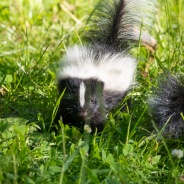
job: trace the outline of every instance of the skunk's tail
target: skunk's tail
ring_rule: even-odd
[[[156,40],[143,30],[150,31],[152,29],[153,17],[155,13],[156,9],[157,0],[102,0],[102,2],[96,6],[94,13],[91,19],[91,24],[88,31],[86,36],[88,41],[95,43],[100,43],[100,44],[112,46],[115,50],[127,50],[128,48],[132,48],[132,46],[138,46],[139,40],[141,45],[147,46],[155,48],[156,44]]]
[[[152,99],[151,100],[151,106],[153,115],[159,128],[162,129],[163,127],[163,133],[168,137],[174,137],[176,138],[184,134],[184,76],[182,77],[177,77],[170,74],[167,74],[167,75],[163,77],[163,79],[159,81],[159,86],[155,91]]]

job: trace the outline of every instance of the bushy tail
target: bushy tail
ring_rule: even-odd
[[[153,15],[155,14],[156,8],[157,0],[104,0],[99,4],[97,5],[94,13],[91,20],[91,25],[87,34],[87,39],[91,42],[98,43],[111,46],[116,49],[123,50],[128,48],[132,48],[132,46],[138,46],[139,40],[142,45],[147,45],[153,48],[156,46],[156,41],[148,33],[144,31],[144,27],[148,31],[150,31],[152,27],[153,21]]]
[[[160,80],[159,85],[159,87],[155,90],[153,98],[151,100],[151,104],[152,112],[157,124],[160,129],[164,128],[163,133],[168,137],[175,137],[175,138],[180,136],[183,134],[184,136],[184,76],[182,77],[177,77],[170,74],[165,75],[167,76],[162,76],[162,80]]]

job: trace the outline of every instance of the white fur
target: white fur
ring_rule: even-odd
[[[139,40],[139,39],[143,41],[144,42],[148,43],[151,45],[153,44],[150,39],[152,39],[147,33],[142,30],[142,28],[147,30],[148,32],[153,26],[153,18],[156,12],[157,0],[125,0],[124,12],[127,12],[122,15],[121,20],[120,27],[122,27],[122,29],[120,31],[118,36],[120,40],[121,39],[126,38],[128,41],[128,39]],[[154,40],[153,40],[154,42],[156,41]]]
[[[100,60],[95,60],[93,51],[87,47],[82,46],[80,47],[76,45],[72,48],[69,48],[61,63],[61,67],[59,72],[58,75],[59,78],[77,78],[84,79],[95,78],[99,80],[104,82],[104,89],[107,90],[118,92],[124,92],[126,91],[132,86],[135,72],[136,68],[136,60],[133,58],[122,53],[120,53],[112,55],[108,54],[102,55]]]
[[[85,82],[81,82],[79,91],[80,101],[80,106],[83,107],[85,103],[85,93],[86,89],[84,83]]]

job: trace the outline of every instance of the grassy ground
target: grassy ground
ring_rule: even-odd
[[[67,46],[82,42],[80,38],[88,17],[96,1],[92,0],[56,0],[52,1],[46,0],[1,0],[0,7],[0,116],[0,183],[5,184],[32,183],[96,183],[107,183],[111,184],[126,183],[141,184],[184,183],[184,159],[171,158],[171,151],[176,148],[183,149],[183,140],[164,139],[152,129],[153,121],[148,108],[147,101],[153,87],[157,85],[157,76],[167,69],[174,73],[184,73],[183,61],[184,47],[184,14],[183,10],[184,4],[183,0],[164,0],[159,7],[154,35],[158,42],[157,52],[153,54],[143,48],[138,53],[139,62],[137,76],[137,86],[131,96],[132,100],[131,106],[126,113],[116,112],[111,114],[106,128],[101,135],[83,135],[76,129],[61,125],[60,134],[56,135],[49,131],[52,123],[54,108],[57,100],[56,77],[56,71],[59,60],[64,53]]]

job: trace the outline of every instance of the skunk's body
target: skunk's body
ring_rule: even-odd
[[[163,78],[160,82],[159,87],[155,90],[153,98],[151,100],[151,106],[154,119],[155,118],[156,122],[158,125],[159,129],[163,129],[163,134],[167,136],[168,137],[174,137],[176,138],[184,134],[184,77],[177,77],[170,74],[165,75],[167,76],[161,77]]]
[[[58,75],[58,89],[60,94],[66,89],[63,97],[60,103],[59,109],[56,117],[56,121],[62,118],[62,122],[82,128],[86,125],[90,126],[92,132],[99,131],[103,129],[104,122],[109,111],[111,111],[124,97],[131,88],[134,83],[134,76],[136,69],[136,60],[128,54],[129,49],[139,44],[155,47],[156,42],[154,40],[148,33],[142,31],[142,27],[151,28],[151,24],[150,17],[154,14],[156,2],[147,0],[108,0],[97,5],[95,13],[92,19],[91,29],[87,33],[87,37],[88,44],[84,46],[80,46],[76,45],[68,49],[62,60]]]

